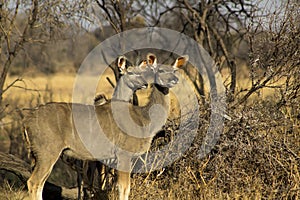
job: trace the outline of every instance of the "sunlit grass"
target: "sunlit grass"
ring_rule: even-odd
[[[18,100],[19,105],[28,105],[29,102],[37,105],[46,103],[50,101],[57,102],[72,102],[73,89],[75,82],[76,78],[76,74],[57,73],[49,75],[41,74],[37,76],[32,76],[28,75],[24,76],[18,81],[8,90],[4,94],[4,99],[13,100]],[[110,77],[111,80],[114,81],[112,71],[108,70],[102,77],[98,84],[97,90],[95,91],[95,95],[100,92],[105,94],[109,99],[113,91],[112,87],[106,79],[106,77]],[[8,76],[5,85],[7,86],[20,77],[14,76]],[[90,82],[97,83],[99,77],[92,76],[85,82]]]
[[[246,109],[241,105],[234,110],[229,110],[232,120],[227,122],[219,146],[207,161],[194,159],[193,155],[187,155],[184,159],[180,160],[168,169],[161,173],[152,173],[152,175],[134,175],[132,181],[132,190],[130,194],[130,199],[252,199],[291,199],[298,199],[300,194],[299,185],[300,180],[299,165],[299,148],[300,144],[299,137],[299,119],[294,117],[295,105],[286,106],[279,110],[272,110],[277,101],[278,89],[274,87],[261,89],[250,97]],[[5,93],[4,99],[14,101],[14,105],[29,106],[42,104],[51,101],[63,101],[68,102],[72,101],[73,87],[76,75],[72,74],[57,73],[52,75],[24,76],[22,80]],[[23,189],[14,189],[9,184],[0,189],[0,199],[29,199]],[[243,67],[237,73],[237,91],[251,89],[251,80],[247,68]],[[103,93],[110,99],[113,91],[112,87],[106,79],[107,75],[114,82],[113,74],[110,70],[101,80],[95,93]],[[230,82],[229,70],[222,70],[221,74],[225,85]],[[281,79],[275,83],[269,82],[274,86],[283,84],[285,80]],[[13,81],[18,77],[8,77],[6,85]],[[110,193],[114,199],[117,195],[117,190]],[[242,97],[247,91],[240,93],[236,98]],[[92,80],[86,80],[92,82],[98,79],[95,75]],[[140,93],[147,96],[147,90]],[[194,146],[199,145],[196,140]]]
[[[4,185],[0,186],[0,199],[3,200],[30,200],[28,196],[28,195],[27,191],[22,188],[15,187],[15,186],[10,184],[7,182],[5,182]]]

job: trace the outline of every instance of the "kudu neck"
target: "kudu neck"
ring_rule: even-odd
[[[150,95],[148,104],[145,106],[150,108],[152,105],[159,104],[165,108],[169,107],[168,106],[168,103],[166,98],[168,97],[168,88],[164,88],[158,85],[153,85],[155,84],[151,85],[151,93]]]
[[[123,78],[120,78],[118,83],[114,91],[112,98],[112,100],[119,101],[124,101],[129,102],[131,98],[132,94],[133,96],[133,91],[126,83]]]
[[[158,85],[152,84],[151,87],[151,93],[150,95],[148,104],[144,107],[147,109],[148,108],[150,109],[152,105],[159,104],[165,108],[169,107],[168,106],[167,97],[169,90],[168,88],[164,88]],[[121,78],[118,83],[113,94],[112,99],[114,101],[122,101],[129,102],[134,92],[133,89],[130,88],[122,78]]]

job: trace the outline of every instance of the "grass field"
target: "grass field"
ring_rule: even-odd
[[[224,132],[210,155],[201,160],[195,159],[197,151],[201,143],[209,122],[209,113],[208,108],[204,106],[200,108],[201,112],[199,135],[195,140],[190,150],[179,160],[165,168],[150,174],[136,174],[132,176],[132,191],[130,195],[130,199],[250,199],[300,199],[300,124],[299,103],[298,99],[292,101],[288,104],[278,108],[277,104],[280,96],[276,87],[269,87],[260,90],[252,95],[250,99],[244,104],[229,108],[227,112],[232,119],[225,121]],[[20,107],[33,107],[51,101],[72,101],[72,92],[76,74],[59,73],[46,76],[41,74],[33,76],[27,75],[13,87],[8,90],[4,96],[6,103]],[[0,191],[0,199],[28,199],[26,192],[19,189],[14,189],[11,185],[5,184]],[[110,99],[113,89],[105,79],[106,75],[112,80],[112,72],[107,72],[94,94],[103,93]],[[237,87],[237,91],[251,88],[251,82],[245,71],[239,69]],[[222,75],[225,85],[229,82],[227,70],[223,70]],[[18,77],[10,76],[7,80],[7,86]],[[281,79],[272,86],[282,85],[286,79]],[[114,199],[116,195],[116,189],[108,194]],[[236,98],[244,94],[240,93]],[[96,81],[98,77],[93,77]]]
[[[51,101],[58,102],[71,102],[73,89],[76,77],[75,73],[68,74],[60,73],[49,75],[41,74],[32,76],[26,75],[20,78],[16,76],[8,76],[6,83],[8,85],[18,79],[22,79],[6,92],[4,98],[13,99],[21,99],[22,103],[30,102],[33,98],[40,100],[39,104],[44,103]],[[104,80],[99,81],[98,89],[94,92],[100,91],[104,93],[110,97],[113,90],[112,86],[110,86],[109,82],[105,80],[105,77],[110,77],[110,79],[114,81],[112,72],[107,69],[107,73],[103,74]],[[91,77],[92,81],[97,81],[98,77]]]
[[[72,102],[72,96],[75,82],[76,78],[76,73],[58,73],[49,75],[41,74],[37,74],[31,75],[28,73],[21,77],[14,76],[8,76],[6,81],[6,85],[9,85],[18,79],[21,81],[17,81],[4,95],[4,99],[11,99],[18,100],[19,105],[38,104],[43,104],[51,101],[56,102]],[[88,86],[89,82],[96,83],[98,82],[98,86],[95,92],[95,94],[103,93],[110,99],[113,92],[113,88],[110,84],[106,79],[107,76],[115,85],[113,73],[110,69],[107,69],[105,73],[101,77],[99,81],[98,78],[100,77],[94,76],[89,77],[90,80],[86,80]],[[251,87],[251,79],[247,76],[248,72],[245,66],[241,66],[239,71],[237,75],[238,82],[237,83],[237,91],[248,89]],[[272,97],[276,94],[276,90],[269,88],[264,88],[258,91],[260,92],[255,94],[249,99],[255,100],[256,99],[264,99]],[[225,69],[221,72],[225,86],[230,82],[228,69]],[[279,85],[284,83],[284,80],[280,80],[280,81],[273,85],[274,86]],[[143,97],[146,93],[144,92],[140,92]]]

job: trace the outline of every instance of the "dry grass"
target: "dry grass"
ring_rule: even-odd
[[[23,188],[17,187],[16,187],[12,185],[7,182],[5,182],[0,188],[0,199],[3,200],[30,200],[28,196],[28,194],[26,190],[23,190]]]
[[[300,193],[300,113],[300,106],[297,99],[282,107],[278,107],[279,94],[276,89],[262,89],[251,97],[245,104],[234,107],[229,106],[228,113],[232,120],[226,122],[224,132],[211,154],[202,160],[196,159],[198,149],[201,144],[203,136],[209,123],[209,110],[203,105],[200,110],[201,116],[199,135],[188,152],[179,160],[164,169],[147,174],[132,174],[132,189],[130,199],[250,199],[300,199]],[[30,106],[51,101],[71,101],[72,90],[75,76],[71,74],[58,74],[49,76],[24,77],[24,82],[19,82],[18,86],[40,91],[24,90],[17,88],[12,88],[6,93],[4,98],[19,105]],[[1,191],[0,199],[27,199],[22,189],[16,191],[9,186],[5,186]],[[240,69],[238,76],[238,89],[249,88],[250,80],[246,75],[248,72],[243,73]],[[110,98],[113,89],[105,79],[99,86],[97,90],[103,92]],[[112,190],[109,195],[113,199],[117,197],[117,190]],[[226,84],[227,72],[222,70],[223,77]],[[8,82],[12,81],[17,77],[9,77]],[[281,84],[284,80],[280,81],[275,84]],[[110,71],[108,75],[112,77]]]
[[[32,102],[35,103],[45,103],[49,101],[53,101],[57,102],[61,101],[66,102],[71,102],[72,98],[73,87],[75,82],[76,74],[69,74],[57,73],[59,74],[49,75],[41,74],[38,76],[23,76],[21,81],[18,81],[15,86],[8,90],[4,95],[4,99],[22,99],[20,103],[25,104],[33,99],[40,99],[40,102]],[[113,90],[112,88],[106,80],[99,80],[99,87],[96,92],[101,91],[109,96]],[[8,76],[6,83],[9,84],[19,78],[15,76]],[[112,73],[108,72],[103,75],[112,77]],[[91,77],[97,81],[98,77]]]
[[[54,75],[48,75],[50,76],[42,75],[34,77],[26,76],[22,77],[22,81],[18,81],[15,86],[9,89],[4,95],[4,99],[20,99],[20,104],[25,105],[29,102],[37,104],[38,103],[46,103],[46,101],[71,101],[72,92],[73,84],[75,76],[63,74],[58,74]],[[8,76],[6,83],[10,83],[19,78],[15,76]],[[40,102],[31,102],[33,101],[37,101],[38,98]]]
[[[28,74],[22,77],[20,81],[19,81],[5,93],[3,98],[13,101],[18,101],[18,105],[26,106],[30,104],[31,106],[46,103],[50,101],[57,102],[72,102],[72,95],[76,77],[76,73],[55,73],[57,74],[48,75],[42,74],[31,76]],[[114,77],[112,70],[107,69],[101,77],[99,81],[98,80],[99,77],[95,76],[88,77],[86,81],[88,83],[93,83],[98,82],[97,88],[95,92],[95,96],[99,93],[104,93],[109,100],[112,95],[114,89],[110,83],[106,80],[107,77],[116,85]],[[138,93],[141,98],[141,103],[145,105],[146,98],[149,94],[149,92],[145,90],[146,91],[139,91]],[[16,76],[8,76],[6,82],[6,86],[18,79],[20,78]]]

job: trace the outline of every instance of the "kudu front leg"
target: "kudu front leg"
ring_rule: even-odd
[[[121,156],[123,157],[119,157],[118,162],[118,177],[117,182],[119,193],[119,200],[127,200],[129,199],[130,187],[130,180],[131,162],[131,157],[125,156]]]
[[[29,199],[32,200],[43,200],[42,194],[43,192],[44,185],[52,170],[54,165],[56,162],[58,158],[59,157],[54,155],[50,153],[48,157],[40,157],[36,160],[34,169],[31,176],[28,180],[27,183],[29,194]]]

